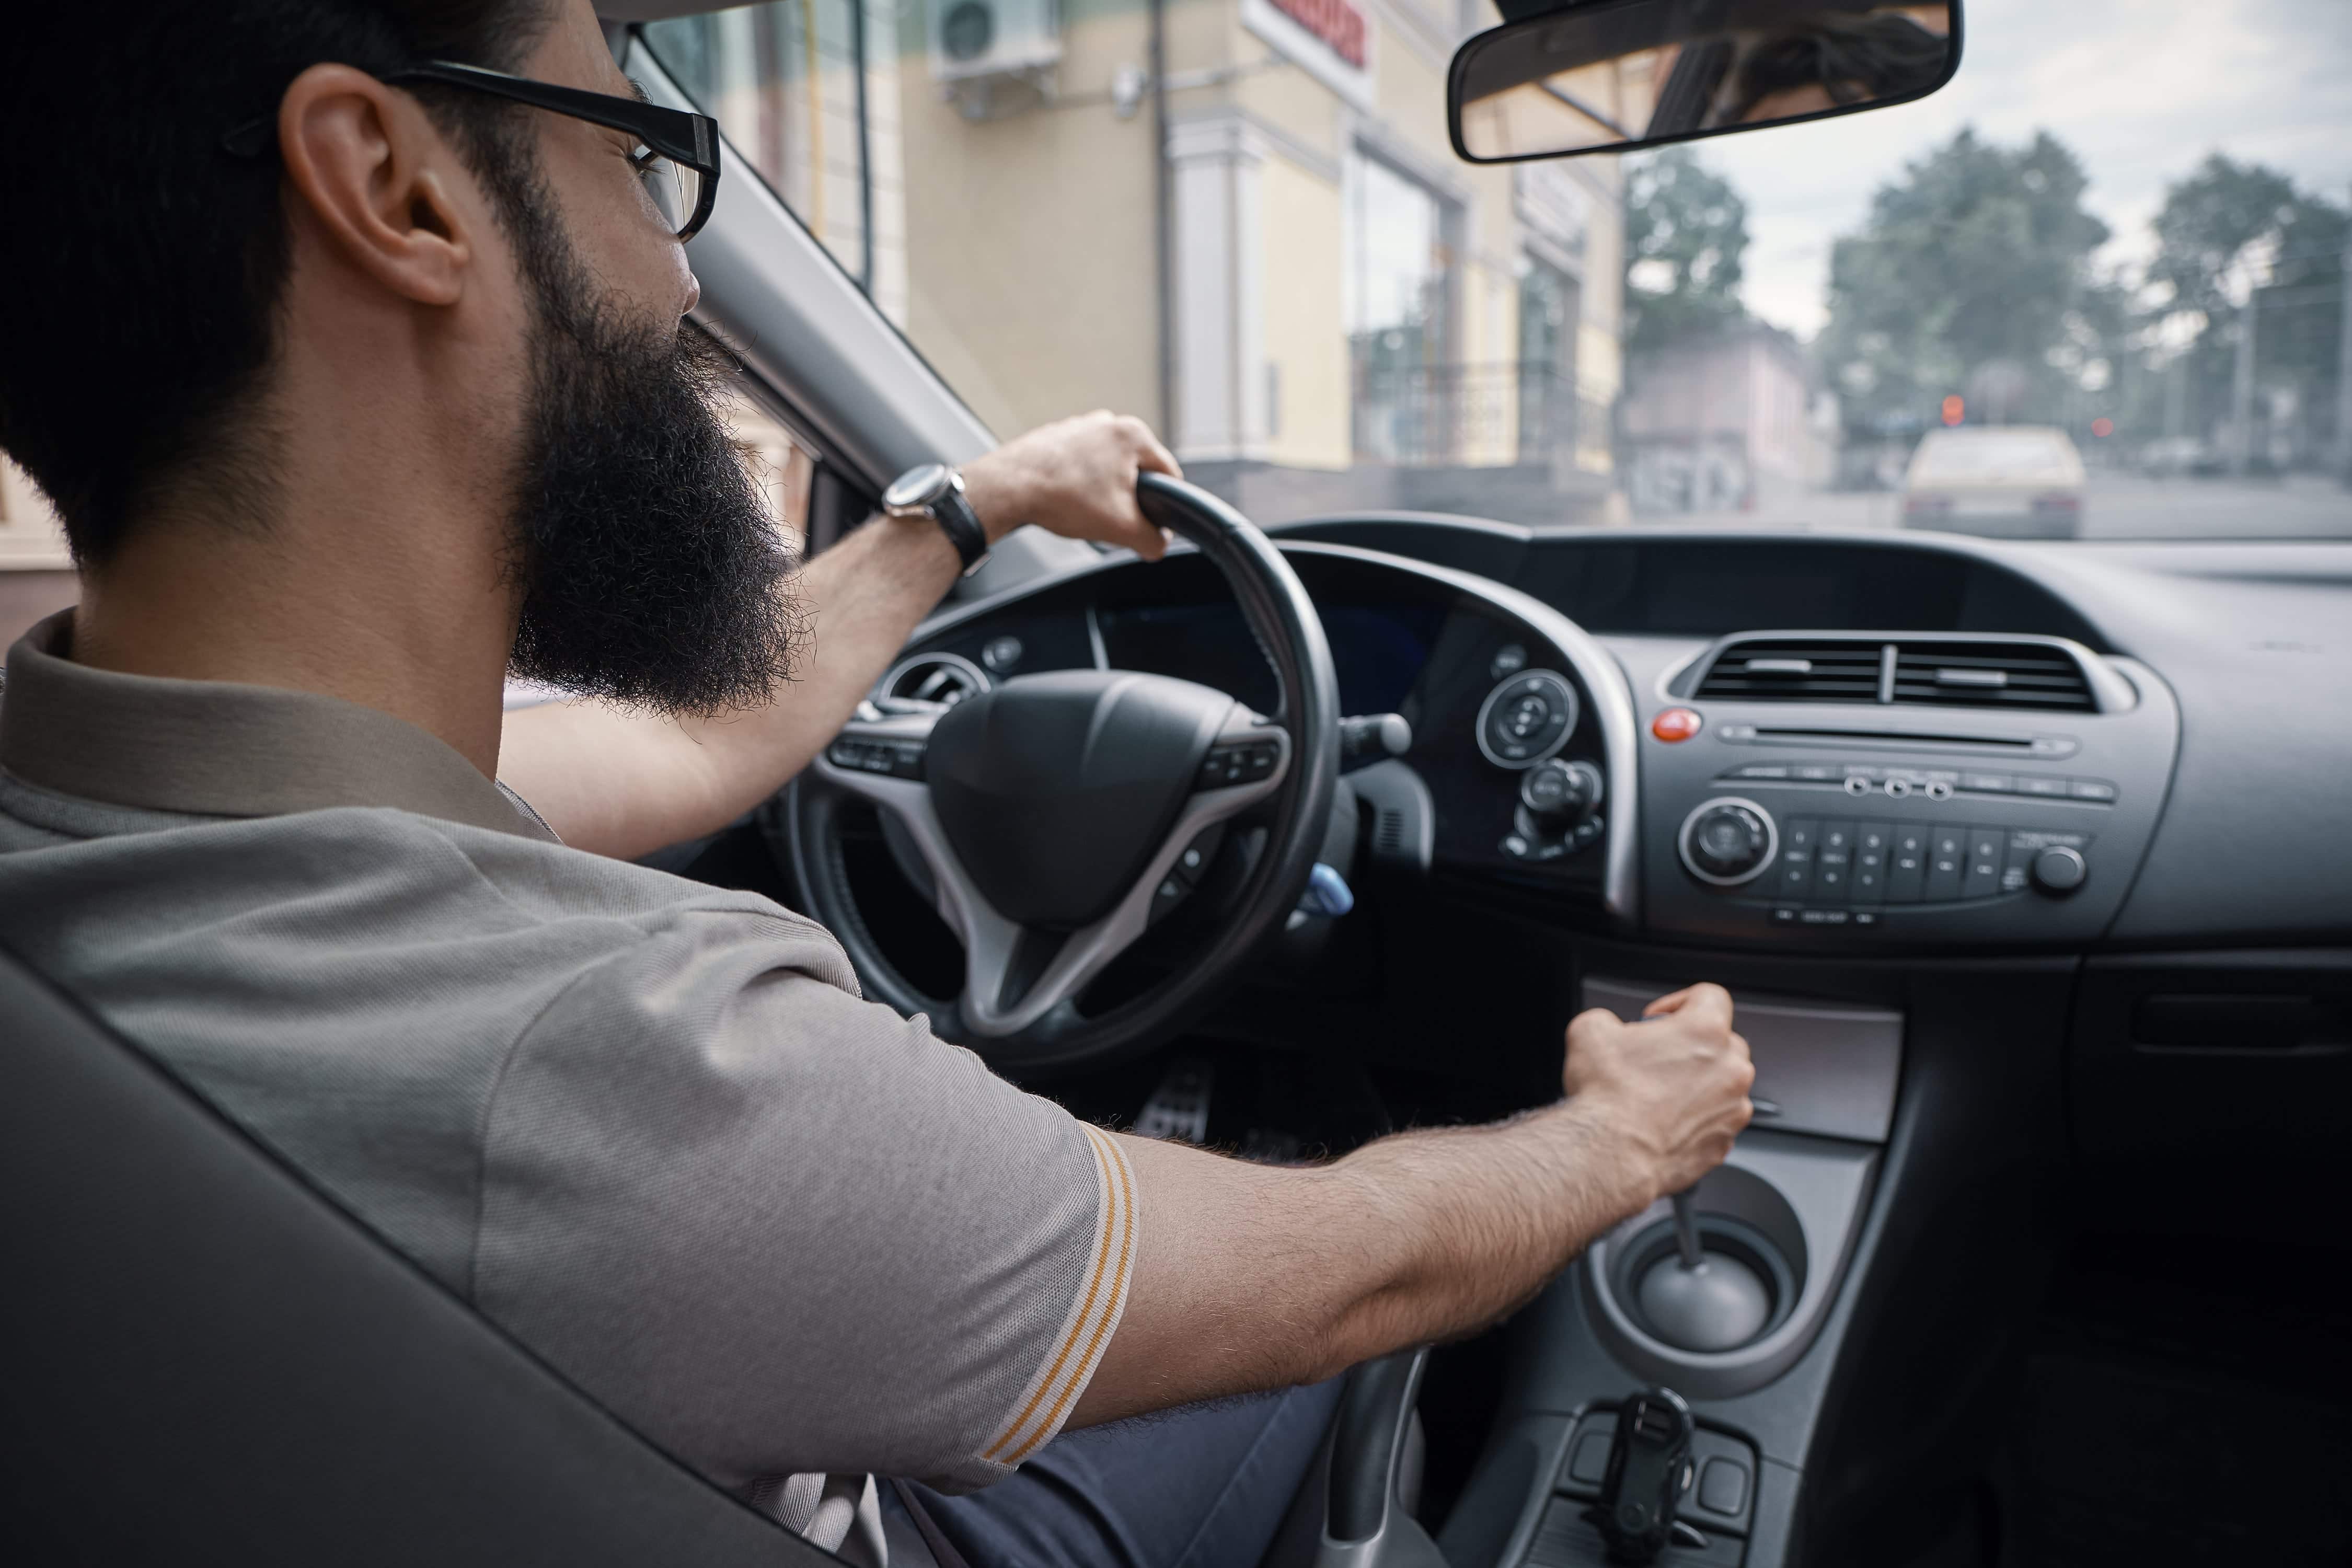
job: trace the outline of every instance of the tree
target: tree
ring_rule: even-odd
[[[1933,423],[1944,397],[1979,388],[2002,405],[1984,412],[2011,421],[2063,422],[2077,412],[2082,390],[2110,382],[2126,316],[2117,285],[2095,274],[2090,260],[2110,231],[2082,205],[2088,180],[2074,153],[2045,132],[2021,148],[2003,148],[1964,130],[1876,192],[1864,230],[1836,241],[1832,255],[1829,323],[1820,342],[1821,358],[1853,432],[1866,436]]]
[[[1746,204],[1729,182],[1702,166],[1691,148],[1677,145],[1633,164],[1626,180],[1626,347],[1634,353],[1717,331],[1746,319],[1739,295],[1743,255],[1748,243]]]
[[[2282,432],[2302,454],[2316,454],[2334,437],[2347,212],[2296,188],[2289,176],[2258,164],[2239,163],[2216,152],[2186,178],[2170,185],[2154,226],[2158,246],[2147,274],[2154,297],[2149,320],[2183,325],[2191,332],[2174,374],[2181,378],[2175,413],[2189,434],[2207,433],[2231,416],[2239,333],[2249,292],[2254,295],[2256,386],[2266,403],[2293,409]]]

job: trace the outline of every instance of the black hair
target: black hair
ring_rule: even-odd
[[[59,0],[12,22],[10,89],[0,96],[0,143],[9,148],[0,222],[0,442],[58,507],[77,562],[88,568],[104,564],[144,507],[171,486],[214,493],[225,523],[267,515],[270,472],[256,405],[276,353],[276,325],[291,259],[274,137],[258,157],[235,157],[221,143],[229,129],[274,114],[287,85],[310,66],[331,60],[377,73],[430,58],[511,70],[534,44],[549,16],[545,0],[155,0],[126,6]],[[521,184],[515,108],[480,95],[417,89],[428,110],[489,187],[503,216]]]
[[[1876,13],[1861,16],[1825,16],[1757,46],[1741,64],[1738,86],[1738,102],[1725,122],[1738,123],[1763,100],[1779,92],[1819,85],[1840,105],[1864,100],[1851,86],[1859,82],[1870,100],[1895,98],[1927,91],[1939,82],[1948,64],[1949,41],[1903,15]]]

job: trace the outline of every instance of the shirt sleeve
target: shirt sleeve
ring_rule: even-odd
[[[875,1471],[962,1491],[1000,1479],[1058,1432],[1099,1363],[1125,1305],[1137,1237],[1133,1177],[1114,1140],[996,1077],[973,1055],[858,995],[839,946],[808,922],[736,909],[684,911],[577,979],[537,1018],[512,1051],[488,1110],[472,1284],[478,1304],[625,1418],[726,1485],[782,1473]]]

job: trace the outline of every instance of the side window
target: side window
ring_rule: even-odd
[[[905,323],[907,283],[903,253],[904,195],[896,160],[899,8],[872,0],[771,0],[763,3],[646,24],[641,33],[647,47],[684,90],[719,121],[731,145],[894,322]]]
[[[740,384],[725,412],[742,460],[767,494],[772,512],[796,548],[806,549],[810,542],[811,502],[816,466],[814,456],[770,410],[761,395],[749,385]]]

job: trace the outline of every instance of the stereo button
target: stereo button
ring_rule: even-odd
[[[1925,899],[1931,903],[1955,900],[1961,897],[1965,879],[1966,842],[1964,834],[1958,829],[1931,829]]]
[[[1898,826],[1892,831],[1885,899],[1888,903],[1916,903],[1924,895],[1928,838],[1923,829]]]
[[[1969,834],[1966,873],[1962,896],[1969,899],[1989,898],[1999,894],[2008,835],[1999,828],[1976,828]]]

